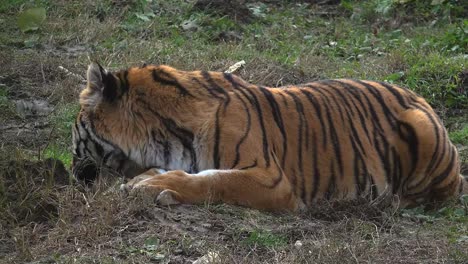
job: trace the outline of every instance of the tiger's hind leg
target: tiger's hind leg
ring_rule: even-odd
[[[401,207],[409,207],[418,205],[424,203],[441,202],[457,198],[461,192],[468,188],[465,181],[460,174],[460,170],[457,150],[449,140],[445,129],[439,120],[430,108],[423,108],[419,109],[408,109],[400,115],[400,126],[399,134],[402,141],[399,147],[401,153],[404,158],[403,162],[407,164],[405,174],[399,181],[400,185]]]

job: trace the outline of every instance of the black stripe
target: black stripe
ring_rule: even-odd
[[[89,122],[90,128],[89,128],[93,133],[92,134],[101,141],[106,144],[111,146],[112,148],[117,149],[123,152],[121,148],[115,144],[105,139],[98,135],[99,134],[94,133],[96,130],[94,126],[94,122],[92,120],[92,115],[89,115],[88,118],[89,118]],[[83,126],[88,133],[89,135],[89,133],[88,129],[84,123],[82,123]],[[80,121],[82,121],[81,119]]]
[[[344,169],[342,157],[341,152],[341,148],[338,135],[337,134],[337,130],[334,125],[335,120],[332,118],[330,110],[332,104],[330,102],[325,94],[321,93],[319,89],[315,90],[323,95],[322,99],[323,98],[326,103],[324,109],[325,107],[325,113],[327,117],[326,119],[328,124],[330,139],[331,142],[335,153],[334,154],[336,158],[338,164],[340,177],[344,177]],[[334,159],[332,162],[334,163]]]
[[[362,159],[362,157],[356,145],[356,142],[351,137],[350,140],[352,147],[354,155],[354,160],[353,164],[354,170],[354,177],[356,188],[356,196],[360,196],[363,191],[365,191],[365,179],[361,181],[360,177],[362,170],[359,165],[364,163]]]
[[[87,150],[93,159],[98,158],[102,158],[104,153],[103,147],[96,141],[92,138],[89,129],[84,122],[80,118],[80,124],[83,129],[87,132],[88,136],[83,141],[84,147],[85,145],[85,150]],[[88,141],[92,143],[96,153],[95,153],[88,148]],[[92,132],[100,141],[101,139],[101,138],[94,133]],[[91,127],[92,131],[94,131],[94,127]],[[105,142],[105,140],[102,140],[103,141]],[[115,148],[119,149],[118,147]]]
[[[397,89],[395,86],[383,82],[379,82],[377,83],[384,87],[391,93],[393,94],[393,95],[397,100],[400,105],[401,106],[407,108],[407,103],[404,98],[401,94]]]
[[[213,91],[212,89],[203,83],[197,78],[193,77],[192,80],[193,81],[197,83],[199,85],[206,89],[211,96],[219,100],[225,101],[223,100],[225,99],[221,96],[220,96],[214,92]]]
[[[102,91],[103,97],[106,101],[111,102],[112,102],[116,99],[117,99],[118,94],[117,93],[118,87],[116,77],[111,73],[107,73],[101,72],[102,82],[103,80],[103,86],[104,86]]]
[[[210,87],[210,90],[213,90],[217,92],[218,93],[223,95],[225,100],[224,106],[224,110],[225,112],[226,108],[229,104],[231,99],[230,98],[229,94],[213,80],[209,72],[205,71],[202,71],[201,73],[203,77]]]
[[[317,101],[316,97],[309,91],[305,89],[304,89],[299,90],[303,93],[314,108],[314,109],[317,114],[317,115],[320,125],[322,137],[322,149],[326,149],[325,148],[327,144],[326,129],[325,123],[322,116],[322,113],[320,105]],[[309,87],[311,86],[306,86]]]
[[[171,146],[170,141],[166,140],[164,140],[163,143],[163,152],[165,165],[166,169],[169,165],[171,158]]]
[[[215,139],[213,153],[213,160],[215,170],[220,168],[220,157],[219,153],[220,143],[220,133],[221,135],[220,128],[219,116],[220,110],[222,108],[218,107],[215,117],[215,136],[214,134]]]
[[[379,197],[378,189],[377,185],[376,185],[374,180],[373,175],[369,175],[370,180],[371,184],[371,199],[373,200],[377,199],[378,195]]]
[[[441,188],[437,188],[436,184],[437,185],[444,181],[446,178],[450,176],[450,173],[453,169],[456,164],[456,158],[455,160],[456,155],[454,155],[455,151],[456,150],[452,149],[450,157],[450,161],[444,171],[432,180],[431,185],[430,187],[436,187],[437,192],[441,192],[440,191]],[[426,195],[429,191],[433,189],[433,188],[424,188],[421,192],[412,193],[409,191],[405,193],[405,195],[415,197],[420,197]],[[417,186],[413,186],[413,188],[417,188]]]
[[[193,95],[172,76],[168,73],[160,69],[153,69],[152,72],[152,76],[154,81],[160,83],[164,85],[172,86],[176,87],[180,94],[180,95],[185,96],[189,96],[193,97]]]
[[[263,112],[257,97],[253,91],[251,89],[244,87],[237,86],[238,91],[243,91],[247,92],[250,96],[252,105],[256,108],[256,110],[260,125],[262,133],[262,140],[263,146],[264,158],[266,162],[266,167],[269,167],[270,165],[269,148],[267,138],[266,131],[263,118]]]
[[[338,95],[338,98],[345,104],[346,108],[345,114],[346,112],[347,114],[350,110],[352,116],[356,116],[355,115],[356,106],[353,104],[354,107],[352,107],[347,98],[347,95],[343,94],[340,88],[337,87],[331,84],[335,81],[331,80],[326,80],[328,81],[322,81],[321,83],[326,86],[333,90],[334,94],[334,95]]]
[[[300,100],[294,93],[290,91],[286,91],[287,94],[292,97],[294,102],[295,102],[296,108],[299,118],[298,141],[298,165],[301,181],[302,181],[301,186],[301,196],[303,201],[306,201],[305,184],[304,174],[303,161],[303,137],[304,139],[303,131],[305,130],[306,134],[305,137],[308,138],[309,134],[307,125],[307,123],[305,128],[304,127],[305,119],[304,112],[304,108]]]
[[[180,127],[176,125],[176,123],[172,119],[160,117],[162,122],[168,131],[180,140],[185,149],[189,150],[191,156],[191,160],[190,173],[197,173],[198,171],[197,158],[193,145],[194,136],[192,132],[186,129]]]
[[[347,93],[353,96],[354,99],[358,101],[358,105],[364,108],[365,105],[363,101],[362,100],[361,96],[366,97],[363,90],[353,85],[348,84],[339,80],[332,80],[329,82],[334,82],[344,87],[345,88]],[[358,107],[353,102],[353,104],[358,111],[358,114],[362,115],[362,113]],[[368,111],[364,111],[367,109],[364,109],[363,108],[365,117],[368,118],[369,116]]]
[[[188,150],[191,156],[190,173],[194,173],[198,172],[198,165],[197,156],[195,150],[193,146],[194,134],[190,131],[184,128],[177,126],[174,120],[167,118],[162,116],[152,108],[150,104],[143,100],[143,98],[136,98],[137,102],[143,104],[145,107],[147,109],[161,121],[169,133],[170,132],[173,136],[179,139],[184,148]]]
[[[436,121],[431,113],[430,113],[425,109],[412,104],[411,106],[415,107],[420,111],[422,111],[429,120],[434,130],[434,132],[436,139],[435,143],[436,143],[435,149],[431,157],[431,160],[428,167],[427,168],[426,173],[428,174],[432,174],[433,170],[438,167],[443,158],[446,153],[443,151],[439,151],[439,144],[445,144],[447,140],[444,131],[441,133],[443,133],[444,141],[440,141],[440,137],[439,132],[440,130],[438,125],[437,120]],[[445,146],[444,149],[445,150]]]
[[[396,122],[396,118],[390,110],[387,105],[382,95],[379,90],[372,85],[359,80],[353,80],[353,81],[362,85],[368,89],[368,90],[379,103],[386,118],[388,123],[389,123],[393,130],[396,130],[397,126]]]
[[[80,158],[82,154],[83,153],[80,153],[79,145],[82,141],[81,134],[80,136],[78,125],[78,120],[76,120],[74,124],[75,130],[76,132],[74,133],[78,138],[75,137],[76,146],[75,149],[76,156]]]
[[[387,183],[389,183],[392,181],[391,174],[391,167],[389,163],[389,145],[387,141],[384,136],[380,135],[377,135],[377,131],[375,129],[373,132],[374,145],[381,162],[383,166],[386,179]]]
[[[162,150],[164,159],[164,169],[168,168],[171,158],[170,143],[166,138],[165,140],[162,136],[158,136],[156,135],[161,135],[161,133],[157,133],[153,130],[152,129],[151,134],[153,141],[162,146]]]
[[[400,158],[394,147],[391,148],[391,153],[393,162],[392,166],[394,167],[393,179],[392,183],[393,189],[393,194],[397,194],[399,191],[402,174],[402,169],[401,165]]]
[[[255,160],[253,164],[245,167],[240,168],[240,170],[245,170],[256,167],[257,165],[257,160]]]
[[[272,185],[267,187],[271,189],[272,189],[276,187],[282,181],[284,174],[282,169],[278,163],[278,162],[274,153],[270,153],[271,157],[272,156],[274,163],[275,164],[277,169],[279,173],[279,174],[273,181]]]
[[[282,93],[278,93],[282,99],[283,103],[287,108],[288,105],[288,101],[284,94]]]
[[[330,162],[330,174],[331,172],[330,179],[328,185],[327,190],[324,196],[326,198],[324,199],[330,200],[333,196],[336,191],[336,187],[335,176],[336,178],[335,171],[335,167],[333,162]]]
[[[408,149],[411,156],[411,165],[412,165],[410,170],[401,184],[406,187],[406,183],[410,177],[412,177],[416,169],[417,163],[419,156],[419,144],[418,139],[412,126],[404,122],[399,121],[400,127],[398,130],[399,137],[405,141],[408,146]],[[402,129],[405,129],[406,131],[402,131]]]
[[[246,103],[245,102],[236,92],[235,95],[239,100],[240,100],[247,115],[247,123],[246,125],[247,127],[243,134],[241,138],[236,145],[236,149],[235,151],[236,153],[234,161],[232,167],[231,165],[231,169],[236,167],[238,164],[240,160],[240,147],[247,137],[250,132],[251,128],[251,115]]]
[[[368,118],[370,112],[370,114],[372,118],[372,120],[371,124],[375,123],[377,125],[376,127],[382,134],[383,132],[383,128],[380,119],[382,119],[377,116],[377,112],[372,103],[371,103],[365,90],[361,89],[353,84],[353,85],[342,82],[339,80],[334,80],[339,83],[346,88],[349,92],[355,96],[355,97],[360,103],[363,106],[367,105],[367,111],[365,111],[366,118]],[[361,94],[366,102],[365,103],[359,98]],[[365,128],[364,130],[366,132],[367,132]]]
[[[331,108],[337,111],[340,117],[342,123],[344,123],[345,122],[344,117],[342,110],[342,107],[340,107],[340,103],[336,100],[335,95],[335,94],[331,92],[324,88],[325,89],[317,89],[317,92],[322,95],[324,99],[327,103],[329,108]],[[333,121],[337,121],[339,120],[335,120]]]
[[[123,76],[122,78],[124,79],[121,79],[121,83],[122,91],[123,93],[127,93],[129,90],[130,85],[128,79],[128,74],[129,74],[128,70],[126,70],[123,72]]]
[[[443,181],[448,177],[450,176],[450,172],[453,170],[456,165],[456,161],[457,161],[455,157],[456,157],[455,153],[456,151],[454,147],[453,146],[450,152],[450,162],[449,162],[447,167],[446,168],[441,174],[434,178],[433,182],[432,183],[433,186],[437,185]]]
[[[317,195],[318,190],[320,182],[320,177],[321,177],[319,168],[318,167],[318,148],[316,147],[318,145],[316,133],[314,132],[313,131],[312,138],[312,139],[315,145],[312,149],[312,156],[313,160],[312,161],[314,169],[313,176],[313,184],[311,196],[311,202],[310,200],[311,204]]]
[[[261,92],[263,93],[267,100],[272,110],[273,117],[276,124],[280,131],[282,138],[282,143],[283,149],[281,165],[284,169],[288,146],[287,141],[286,130],[285,132],[284,124],[281,113],[281,109],[278,104],[272,93],[266,88],[264,87],[259,87]]]

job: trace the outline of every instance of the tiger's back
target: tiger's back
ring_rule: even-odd
[[[459,163],[455,147],[450,143],[446,131],[438,117],[424,99],[406,89],[384,83],[353,80],[333,80],[314,82],[305,85],[270,88],[250,84],[231,74],[204,71],[184,72],[165,66],[148,66],[128,70],[114,74],[99,72],[115,81],[109,89],[114,89],[119,98],[98,104],[91,102],[92,110],[81,111],[89,119],[87,112],[93,112],[95,134],[117,146],[128,158],[144,167],[159,167],[168,170],[184,170],[186,174],[168,173],[154,177],[153,185],[136,179],[126,186],[132,190],[148,184],[160,190],[169,190],[176,201],[195,203],[209,199],[267,209],[298,209],[302,204],[310,205],[321,199],[348,199],[363,196],[373,199],[389,194],[399,195],[402,207],[433,201],[442,201],[458,196],[467,187],[459,173]],[[88,86],[81,96],[82,108],[88,109],[87,100],[98,93]]]
[[[269,167],[272,162],[268,160],[269,152],[273,152],[294,188],[294,192],[308,206],[318,199],[343,198],[354,198],[358,196],[368,196],[374,199],[385,192],[399,195],[404,194],[406,204],[414,204],[429,199],[442,200],[455,193],[460,184],[457,155],[456,150],[448,140],[446,131],[439,119],[425,100],[406,89],[384,83],[353,80],[327,80],[302,85],[276,88],[237,86],[226,101],[237,101],[227,108],[218,122],[224,124],[220,129],[222,135],[224,130],[240,130],[247,134],[253,131],[252,141],[262,141],[263,160],[256,162]],[[255,161],[247,155],[245,159],[239,153],[259,152],[260,148],[249,143],[242,136],[235,139],[231,137],[217,146],[226,153],[233,153],[218,168],[228,169],[247,166]],[[245,119],[240,122],[237,113],[241,112]],[[435,193],[442,195],[437,197]]]

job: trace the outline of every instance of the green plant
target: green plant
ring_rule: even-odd
[[[31,8],[26,10],[19,15],[18,20],[18,26],[23,32],[34,31],[38,30],[41,25],[42,25],[46,18],[46,12],[45,8],[39,7],[35,8]]]
[[[468,145],[468,125],[465,125],[462,129],[450,132],[449,135],[453,143],[459,144]]]
[[[63,162],[63,163],[66,168],[70,168],[72,163],[72,160],[73,156],[71,152],[68,148],[61,146],[57,144],[51,144],[53,145],[49,145],[43,150],[42,157],[40,158],[45,159],[50,158],[57,159]]]
[[[166,258],[166,256],[160,252],[160,242],[158,238],[156,237],[150,237],[145,240],[143,246],[139,248],[138,248],[134,246],[130,246],[124,250],[131,255],[140,254],[148,256],[148,257],[154,261],[160,261]]]
[[[258,246],[270,248],[274,248],[284,246],[286,245],[287,241],[285,237],[281,235],[275,234],[270,231],[258,229],[254,229],[256,230],[251,231],[248,236],[244,241],[247,245],[252,246]]]

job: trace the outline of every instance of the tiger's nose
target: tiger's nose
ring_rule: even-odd
[[[91,184],[95,181],[98,176],[98,168],[95,162],[91,160],[87,159],[80,159],[76,157],[74,157],[72,163],[72,171],[73,175],[77,181],[87,184]]]

